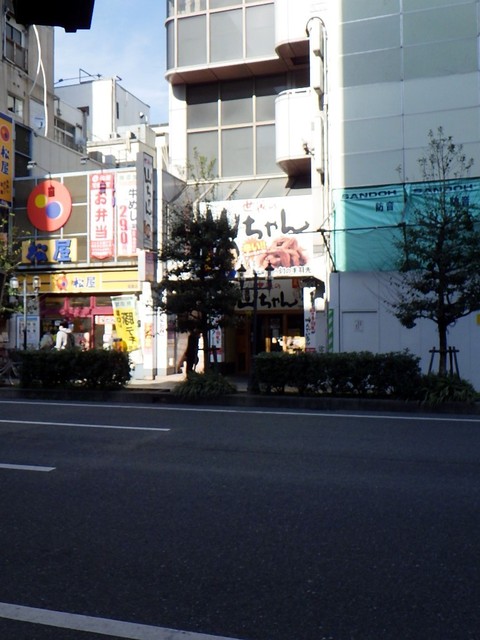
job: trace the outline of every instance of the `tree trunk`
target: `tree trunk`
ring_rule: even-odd
[[[438,371],[439,375],[446,375],[447,371],[447,326],[443,323],[438,323],[439,349],[439,367]]]
[[[207,372],[210,367],[210,352],[209,335],[209,331],[207,328],[203,328],[202,333],[203,338],[204,360],[204,371]]]

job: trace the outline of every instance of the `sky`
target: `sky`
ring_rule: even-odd
[[[61,79],[78,79],[80,75],[85,78],[86,73],[107,78],[117,76],[121,78],[120,85],[125,89],[150,106],[150,124],[159,124],[168,122],[168,85],[164,78],[166,67],[166,47],[165,26],[166,0],[95,0],[91,26],[89,30],[82,29],[72,33],[66,33],[62,27],[55,27],[55,84]]]

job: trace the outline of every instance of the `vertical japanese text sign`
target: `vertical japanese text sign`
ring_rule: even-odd
[[[137,208],[139,213],[138,218],[138,247],[141,249],[153,249],[154,215],[154,191],[153,168],[153,157],[145,152],[137,154]]]
[[[127,351],[130,352],[140,348],[140,344],[138,332],[138,325],[136,309],[136,299],[134,295],[125,295],[121,296],[112,296],[112,303],[114,314],[116,330],[120,338],[126,345]]]
[[[137,186],[136,173],[132,171],[133,172],[117,173],[116,192],[117,222],[117,255],[121,257],[127,257],[136,255],[137,245]]]
[[[114,253],[114,210],[115,186],[113,173],[95,173],[90,176],[89,198],[90,212],[90,251],[91,257],[104,260],[113,257]]]
[[[0,112],[0,206],[10,208],[12,207],[13,195],[13,179],[14,161],[13,138],[13,122],[11,118]]]

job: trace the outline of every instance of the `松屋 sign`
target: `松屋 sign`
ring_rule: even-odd
[[[10,117],[0,112],[0,205],[4,207],[11,208],[13,199],[13,174],[14,164],[13,141],[13,122]]]

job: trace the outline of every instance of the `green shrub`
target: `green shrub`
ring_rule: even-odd
[[[433,406],[448,402],[453,402],[472,403],[479,399],[479,395],[469,381],[463,379],[456,375],[449,375],[429,374],[423,376],[420,381],[419,394],[420,400],[427,405]]]
[[[255,357],[255,374],[261,392],[268,394],[272,392],[279,394],[283,394],[292,377],[291,366],[291,358],[290,354],[281,352],[274,352],[270,353],[261,353]]]
[[[79,368],[79,372],[85,372],[82,385],[87,388],[109,389],[122,388],[131,377],[128,354],[120,351],[99,349],[80,352],[77,362]]]
[[[300,395],[321,395],[326,394],[338,396],[383,397],[410,398],[417,392],[420,378],[419,358],[406,352],[398,353],[374,354],[370,352],[356,352],[326,353],[306,352],[297,354],[279,353],[261,353],[256,358],[256,374],[260,390],[266,393],[284,393],[286,388],[297,391]]]
[[[378,396],[392,397],[406,399],[412,399],[416,397],[421,379],[420,358],[406,352],[391,352],[383,354],[376,354],[373,369],[370,373],[370,383]]]
[[[185,380],[181,381],[176,387],[173,393],[181,398],[189,400],[196,400],[210,398],[216,398],[237,392],[236,386],[230,382],[220,374],[212,371],[208,371],[203,373],[190,372]]]
[[[113,350],[96,349],[87,351],[81,351],[77,349],[67,349],[59,351],[55,350],[48,351],[38,350],[16,351],[14,355],[15,360],[19,362],[20,376],[20,385],[24,388],[64,388],[115,389],[122,388],[127,383],[131,376],[129,358],[128,354]]]

